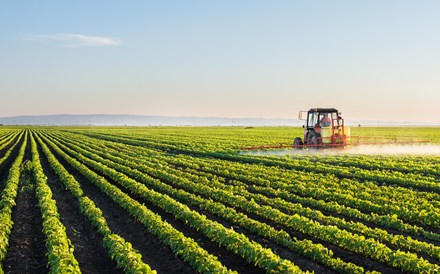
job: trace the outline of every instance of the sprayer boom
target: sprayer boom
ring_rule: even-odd
[[[312,148],[334,148],[338,147],[341,148],[354,146],[369,145],[401,145],[418,144],[429,143],[429,140],[414,140],[410,139],[406,140],[402,140],[402,138],[397,139],[395,138],[387,140],[380,136],[381,141],[378,137],[371,137],[351,136],[349,141],[348,139],[346,143],[340,143],[317,144],[313,144],[291,145],[288,144],[270,145],[250,146],[246,147],[241,147],[241,150],[253,150],[276,149],[280,149],[293,148],[297,149]]]

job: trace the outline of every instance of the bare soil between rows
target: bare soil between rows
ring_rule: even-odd
[[[5,273],[15,273],[19,274],[24,273],[32,273],[39,274],[48,272],[48,262],[46,257],[45,236],[42,231],[42,218],[37,199],[35,195],[34,183],[29,172],[22,172],[16,200],[16,205],[13,209],[12,216],[13,225],[9,239],[9,244],[6,257],[3,266]],[[30,142],[28,141],[23,161],[23,163],[31,160],[30,146]],[[17,146],[20,147],[23,141]]]
[[[102,211],[112,231],[131,243],[135,249],[139,251],[142,256],[142,260],[159,273],[196,273],[193,269],[179,258],[174,255],[170,249],[165,246],[140,223],[130,216],[128,212],[123,209],[112,200],[96,186],[88,181],[84,176],[77,171],[61,157],[52,151],[52,152],[58,160],[81,185],[84,194],[90,198]]]
[[[331,244],[321,242],[321,243],[326,246],[333,250],[336,256],[340,256],[343,260],[350,261],[363,266],[367,269],[372,269],[382,271],[388,273],[400,273],[400,271],[378,262],[350,252],[339,248]],[[223,160],[232,161],[236,161],[241,162],[243,161],[232,159],[224,159],[220,156],[221,157],[216,157],[213,155],[201,155],[197,153],[193,154],[186,151],[171,150],[165,147],[164,150],[171,154],[180,154],[191,155],[196,157],[205,158],[212,157]],[[307,236],[303,235],[302,236],[296,232],[285,228],[276,224],[272,224],[275,226],[288,231],[293,234],[290,235],[298,236],[299,239],[303,238],[307,238]],[[263,221],[265,220],[257,216],[251,216],[257,220]],[[145,144],[145,147],[150,148],[157,149],[157,147],[151,147]],[[270,224],[271,222],[267,220],[264,221]],[[313,239],[315,242],[319,242],[319,240]],[[127,144],[133,146],[141,146],[137,145]],[[110,142],[118,143],[114,141],[110,141]],[[93,138],[100,139],[95,137]]]
[[[50,166],[46,157],[39,147],[40,160],[44,171],[48,179],[47,181],[53,193],[53,198],[56,201],[61,221],[66,228],[66,232],[74,247],[74,255],[78,262],[82,273],[123,273],[123,271],[117,268],[116,262],[110,258],[106,249],[104,248],[102,235],[94,228],[92,223],[81,213],[78,201],[62,184],[53,170]]]
[[[298,255],[290,250],[286,248],[276,244],[254,233],[252,233],[233,224],[224,219],[223,219],[197,207],[189,205],[183,201],[178,200],[180,199],[174,198],[186,205],[191,209],[202,214],[207,216],[211,220],[216,221],[222,225],[227,228],[233,227],[236,232],[241,233],[245,235],[251,240],[255,241],[259,243],[266,248],[270,248],[278,254],[282,258],[287,259],[292,261],[302,269],[304,270],[313,271],[316,273],[333,273],[333,271],[311,260]],[[141,197],[135,195],[137,200],[149,205],[148,208],[154,207],[155,211],[159,209],[146,201]],[[237,269],[241,273],[250,269],[254,267],[249,265],[244,265],[245,269]],[[173,226],[177,224],[171,215],[166,221],[173,222]],[[221,254],[215,253],[220,258],[224,257]],[[124,191],[129,192],[128,190],[124,188],[119,185]],[[253,269],[251,273],[256,273],[257,269]],[[180,225],[179,230],[183,229],[188,230],[186,229]],[[238,259],[238,263],[243,260],[240,258],[233,258]],[[167,213],[161,212],[161,214],[170,215]],[[151,174],[148,174],[154,178],[156,177]],[[198,239],[202,236],[196,235]],[[203,247],[207,246],[202,243]],[[110,177],[106,179],[111,180]],[[112,183],[117,184],[116,181]],[[156,190],[159,192],[161,190]],[[210,239],[205,239],[208,241]]]

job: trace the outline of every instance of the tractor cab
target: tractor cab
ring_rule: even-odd
[[[338,116],[339,112],[335,109],[331,109],[313,108],[315,109],[311,109],[307,112],[306,123],[304,127],[308,129],[306,130],[318,130],[318,132],[321,127],[330,127],[332,124],[332,120],[337,121]],[[300,114],[301,116],[301,111]]]
[[[344,145],[346,142],[349,135],[348,128],[344,127],[344,121],[337,109],[333,108],[313,108],[308,111],[300,111],[299,115],[299,119],[305,121],[304,128],[304,138],[296,137],[293,144],[296,148],[309,147],[321,147],[339,145]]]

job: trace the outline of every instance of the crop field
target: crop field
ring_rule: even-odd
[[[2,127],[0,133],[0,273],[296,273],[440,273],[440,153],[440,128],[352,128],[352,135],[398,137],[405,136],[429,140],[429,154],[382,154],[376,147],[377,154],[336,153],[291,153],[281,154],[240,152],[240,147],[267,144],[291,143],[293,137],[302,135],[302,128],[186,127]]]

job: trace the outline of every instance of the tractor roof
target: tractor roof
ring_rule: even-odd
[[[338,111],[338,110],[334,108],[312,108],[308,111],[311,112],[327,113],[339,112]]]

